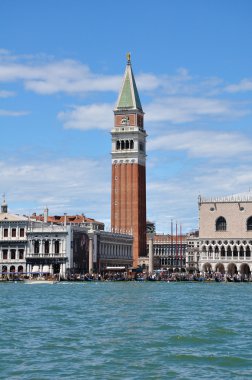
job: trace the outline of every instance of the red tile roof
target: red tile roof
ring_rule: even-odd
[[[48,222],[51,223],[64,223],[66,217],[66,222],[69,223],[77,224],[84,223],[94,223],[102,225],[104,225],[104,223],[94,220],[96,219],[89,218],[84,215],[76,215],[72,216],[68,215],[57,215],[53,216],[48,216]],[[41,215],[36,215],[35,213],[33,214],[32,214],[31,218],[36,220],[39,221],[44,221],[44,215],[40,214]]]
[[[178,236],[174,235],[172,236],[168,234],[158,234],[154,235],[154,243],[171,243],[171,241],[172,239],[174,244],[175,243],[177,238],[177,241],[178,242],[185,241],[186,239],[186,235],[176,235]]]

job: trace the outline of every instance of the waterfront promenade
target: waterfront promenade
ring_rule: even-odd
[[[54,280],[58,282],[92,282],[129,281],[137,281],[146,282],[150,281],[155,282],[205,282],[252,282],[251,276],[236,274],[233,275],[217,273],[196,273],[192,274],[183,272],[181,273],[170,273],[167,271],[162,271],[158,270],[151,274],[147,273],[138,273],[114,272],[102,273],[104,274],[96,273],[92,274],[88,273],[84,274],[74,274],[70,275],[65,278],[62,278],[58,275],[52,275],[48,276],[48,274],[44,275],[29,276],[15,273],[9,273],[8,275],[2,274],[0,282],[19,282],[21,283],[27,279]]]

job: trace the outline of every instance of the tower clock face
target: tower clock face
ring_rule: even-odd
[[[121,118],[120,124],[123,125],[128,126],[130,123],[130,119],[128,115],[126,115],[122,117]]]
[[[119,127],[128,126],[134,126],[135,124],[135,115],[131,114],[126,114],[122,115],[117,115],[115,121],[115,125]]]

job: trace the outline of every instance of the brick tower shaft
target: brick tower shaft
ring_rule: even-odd
[[[137,90],[134,77],[131,66],[130,57],[128,59],[122,87],[114,113],[115,117],[114,127],[111,132],[112,136],[112,182],[111,205],[111,225],[113,230],[117,232],[133,234],[133,266],[137,268],[139,256],[146,256],[146,152],[146,133],[143,126],[144,115]]]

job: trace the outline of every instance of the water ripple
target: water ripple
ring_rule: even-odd
[[[150,379],[208,379],[212,378],[229,379],[252,379],[252,327],[250,310],[252,305],[252,284],[141,283],[121,283],[72,283],[38,286],[26,286],[22,284],[0,284],[1,309],[0,313],[1,329],[0,345],[1,349],[0,368],[1,378],[14,380],[67,379],[71,380],[80,379],[127,380]]]

